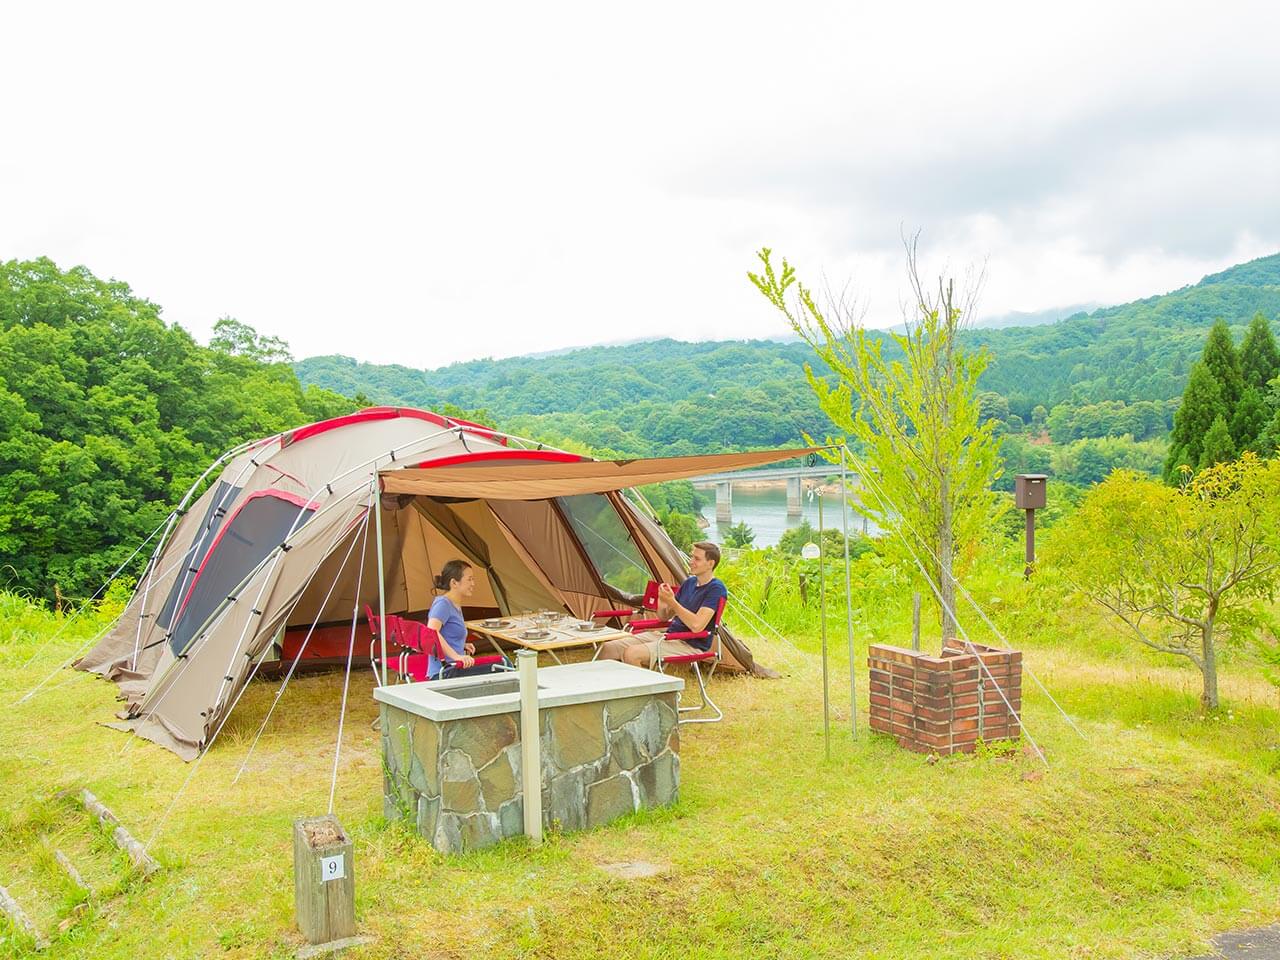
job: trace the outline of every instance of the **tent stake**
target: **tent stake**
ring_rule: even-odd
[[[857,737],[855,672],[856,666],[854,657],[849,550],[847,468],[847,446],[842,443],[840,447],[841,453],[841,493],[843,536],[844,540],[844,560],[847,638],[849,658],[850,702],[850,714],[852,737]]]
[[[375,516],[379,611],[379,633],[381,648],[381,686],[387,686],[387,659],[385,597],[384,582],[384,561],[381,498],[380,494],[381,484],[375,472],[373,506]]]

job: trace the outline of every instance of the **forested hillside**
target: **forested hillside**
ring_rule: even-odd
[[[64,271],[48,260],[0,262],[0,585],[52,597],[55,588],[71,598],[91,593],[162,519],[213,458],[240,441],[353,409],[353,402],[316,386],[301,387],[278,340],[258,337],[232,320],[221,323],[211,348],[199,345],[183,328],[163,322],[158,306],[134,295],[125,283],[101,281],[83,267]]]
[[[689,343],[665,340],[583,349],[548,356],[466,362],[431,371],[362,364],[345,357],[316,357],[290,365],[287,344],[224,317],[207,347],[162,318],[159,306],[134,295],[126,283],[102,281],[82,267],[66,270],[44,259],[0,263],[0,583],[44,595],[86,596],[153,529],[215,456],[243,440],[348,411],[365,402],[403,403],[465,413],[515,433],[596,454],[644,455],[787,445],[828,430],[802,372],[813,356],[803,343],[770,341]],[[1033,328],[969,331],[968,342],[989,348],[994,360],[982,384],[984,414],[1003,423],[1006,473],[1042,469],[1071,482],[1092,483],[1120,464],[1158,474],[1164,464],[1175,408],[1214,317],[1223,317],[1238,341],[1255,313],[1280,317],[1279,254],[1233,268],[1173,293]]]
[[[623,346],[586,348],[549,356],[471,361],[428,371],[360,363],[343,356],[312,357],[294,364],[301,380],[351,395],[360,393],[377,402],[483,409],[506,424],[629,453],[679,452],[716,446],[751,447],[795,442],[803,430],[821,435],[826,427],[802,375],[813,355],[803,343],[767,341],[696,343],[659,340]],[[1280,317],[1280,258],[1279,254],[1234,267],[1174,292],[1033,327],[969,330],[966,343],[988,348],[993,358],[981,386],[1004,400],[994,406],[1013,432],[1047,423],[1061,442],[1128,435],[1140,440],[1166,435],[1189,371],[1215,318],[1223,318],[1238,337],[1256,313]]]
[[[1191,364],[1199,355],[1210,325],[1221,317],[1238,338],[1257,312],[1271,319],[1280,318],[1280,258],[1279,254],[1246,263],[1203,279],[1200,283],[1167,294],[1072,317],[1052,325],[995,331],[975,330],[968,333],[968,343],[990,347],[994,360],[983,379],[983,387],[1008,397],[1011,411],[1027,419],[1037,404],[1050,409],[1065,401],[1077,406],[1104,401],[1170,400],[1181,396]]]
[[[448,402],[466,410],[482,410],[516,432],[555,436],[629,454],[682,453],[714,449],[776,446],[796,443],[804,431],[822,435],[826,424],[804,379],[803,365],[813,357],[805,344],[764,341],[687,343],[666,339],[621,346],[593,347],[550,356],[470,361],[427,372],[404,367],[365,364],[340,356],[310,358],[293,365],[302,380],[350,395],[362,394],[378,403],[401,403],[438,409]]]

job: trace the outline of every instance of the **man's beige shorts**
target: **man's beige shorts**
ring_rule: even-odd
[[[623,651],[638,646],[644,646],[648,649],[650,667],[654,667],[660,646],[662,656],[693,655],[705,653],[682,640],[667,640],[664,632],[655,630],[642,632],[628,638],[608,641],[601,645],[600,653],[597,659],[608,659],[623,660]]]

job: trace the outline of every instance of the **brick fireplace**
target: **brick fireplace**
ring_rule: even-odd
[[[939,656],[888,645],[872,645],[869,650],[870,725],[873,730],[893,736],[901,746],[916,752],[946,754],[973,751],[978,740],[988,742],[1018,738],[1019,723],[1008,707],[1021,714],[1021,652],[951,640]]]

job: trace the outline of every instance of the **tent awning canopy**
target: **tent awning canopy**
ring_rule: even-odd
[[[642,485],[719,473],[767,464],[803,456],[824,448],[808,447],[751,452],[614,460],[581,460],[573,462],[517,461],[508,456],[489,459],[479,457],[463,465],[454,464],[379,471],[382,488],[387,493],[438,496],[466,496],[497,500],[537,500],[584,494],[609,492]]]

